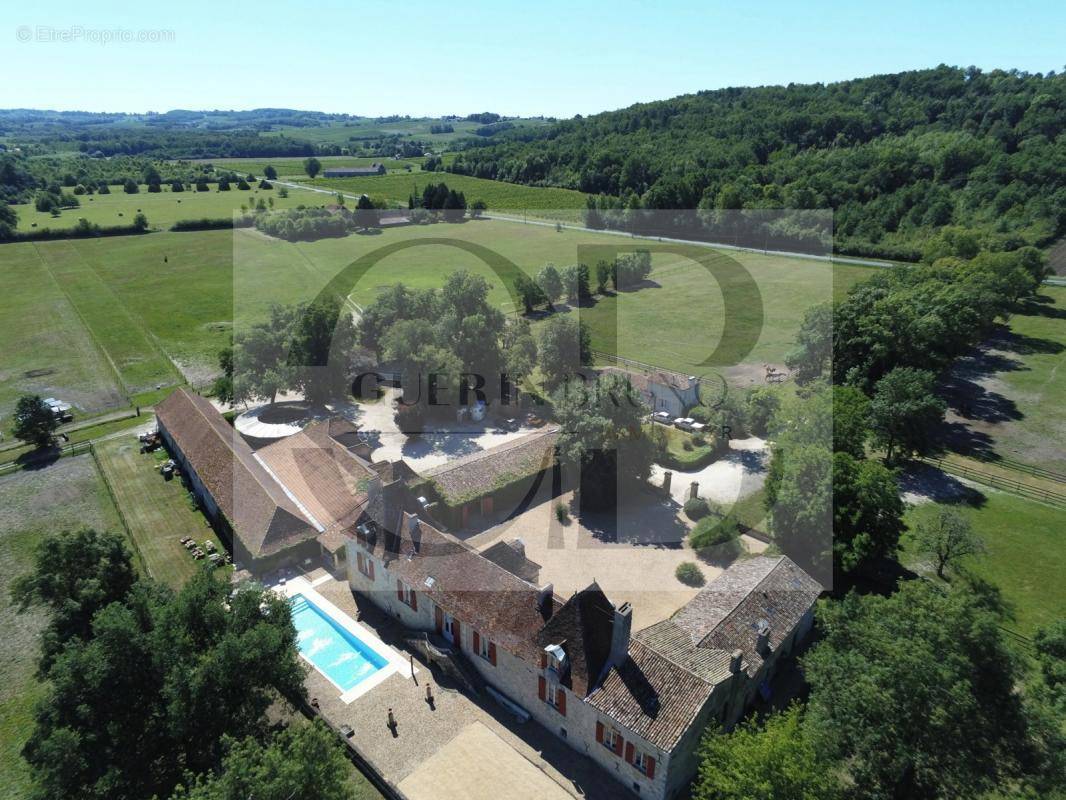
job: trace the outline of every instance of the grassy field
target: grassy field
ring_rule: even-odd
[[[304,168],[304,158],[281,157],[272,159],[254,158],[202,159],[190,163],[211,164],[217,169],[230,169],[242,175],[253,174],[260,178],[267,165],[273,166],[277,171],[279,178],[307,178]],[[343,167],[368,166],[375,163],[383,163],[389,172],[404,173],[421,170],[423,158],[393,158],[346,156],[316,156],[324,169]]]
[[[4,643],[0,651],[0,674],[3,678],[0,688],[0,783],[3,797],[14,800],[28,796],[30,774],[19,753],[31,730],[33,706],[43,692],[42,684],[34,678],[39,633],[45,622],[44,614],[33,610],[19,614],[9,600],[12,579],[31,568],[35,544],[43,536],[63,529],[88,526],[103,530],[121,531],[121,527],[116,511],[90,454],[61,460],[45,469],[20,472],[0,479],[0,623],[4,632]]]
[[[430,238],[451,238],[491,247],[531,274],[550,261],[560,265],[574,262],[578,244],[593,242],[619,243],[619,237],[499,221],[483,221],[454,225],[414,226],[383,231],[379,234],[288,244],[251,230],[192,232],[2,245],[0,254],[0,340],[16,343],[0,370],[0,415],[7,416],[18,394],[31,391],[70,399],[81,412],[126,406],[126,396],[145,406],[164,389],[185,380],[201,386],[214,374],[218,350],[227,342],[233,325],[260,319],[271,302],[292,303],[309,299],[346,264],[376,248],[398,242]],[[687,372],[709,355],[722,331],[722,298],[715,282],[698,265],[659,254],[653,260],[652,284],[639,290],[605,298],[577,312],[592,326],[596,349],[612,348],[620,355]],[[781,361],[806,307],[870,274],[869,269],[745,253],[733,255],[759,283],[767,320],[749,361]],[[508,312],[514,312],[507,289],[478,258],[455,247],[432,245],[392,253],[366,274],[352,294],[354,302],[365,306],[386,286],[401,280],[415,287],[439,286],[448,273],[464,268],[486,276],[492,285],[491,300]]]
[[[1038,302],[1029,303],[1021,313],[1014,314],[1009,321],[1010,334],[1002,345],[1007,357],[1003,370],[993,374],[986,390],[1002,395],[1013,407],[1018,416],[988,430],[994,439],[994,451],[1003,457],[1066,473],[1066,405],[1061,401],[1066,395],[1066,287],[1044,286]]]
[[[179,220],[229,217],[241,211],[241,205],[254,206],[258,200],[273,197],[276,208],[290,208],[299,205],[318,206],[331,202],[328,196],[290,190],[289,198],[280,197],[278,190],[262,190],[254,188],[244,191],[233,188],[227,192],[219,192],[213,188],[207,192],[186,191],[173,194],[166,186],[160,193],[149,193],[143,186],[138,194],[127,194],[115,186],[110,194],[81,195],[79,208],[62,210],[59,217],[52,217],[50,213],[36,211],[32,204],[22,204],[11,207],[18,213],[20,231],[69,229],[76,226],[81,218],[101,226],[131,225],[137,212],[145,213],[150,227],[165,230]]]
[[[580,192],[568,189],[535,187],[489,180],[451,173],[420,173],[413,174],[394,173],[363,178],[316,178],[313,182],[305,177],[300,180],[319,189],[338,190],[352,194],[366,194],[406,205],[410,194],[419,193],[426,184],[444,182],[449,188],[464,192],[468,204],[480,198],[487,204],[490,212],[509,212],[513,215],[527,214],[531,216],[554,219],[569,222],[581,222],[586,204],[585,195]]]
[[[1062,578],[1066,573],[1066,549],[1062,535],[1066,528],[1066,511],[999,491],[981,489],[986,499],[977,506],[953,506],[969,519],[974,529],[984,540],[987,550],[984,556],[966,560],[965,567],[1000,588],[1003,596],[1013,611],[1015,621],[1009,626],[1026,636],[1032,636],[1037,628],[1061,616],[1066,604],[1066,585]],[[906,534],[900,560],[926,574],[932,570],[915,552],[911,534]],[[934,512],[936,503],[923,503],[908,508],[905,519],[911,528]]]
[[[97,444],[95,450],[100,466],[110,485],[130,531],[135,549],[149,575],[178,589],[188,578],[203,567],[203,562],[197,562],[179,542],[182,537],[191,537],[201,542],[209,538],[217,547],[220,543],[208,524],[206,518],[189,500],[188,493],[179,479],[165,480],[155,467],[166,456],[162,450],[154,454],[141,453],[134,436],[128,435]]]

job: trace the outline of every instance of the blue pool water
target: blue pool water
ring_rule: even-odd
[[[296,629],[299,650],[316,668],[344,691],[348,691],[387,665],[387,660],[339,625],[300,593],[290,598],[294,624]]]

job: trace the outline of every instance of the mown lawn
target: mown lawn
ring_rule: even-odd
[[[0,478],[0,626],[5,633],[0,651],[0,775],[3,797],[15,800],[29,795],[30,771],[21,758],[20,752],[32,729],[34,704],[43,695],[43,686],[35,677],[40,632],[45,623],[44,613],[34,610],[20,613],[11,605],[10,590],[13,579],[31,569],[35,544],[44,536],[61,530],[89,526],[101,530],[122,531],[119,519],[91,455],[62,459],[43,469],[21,472]]]
[[[125,392],[117,374],[95,342],[92,334],[67,294],[51,273],[34,243],[0,245],[0,339],[3,343],[3,362],[0,366],[0,424],[6,430],[17,397],[24,393],[62,396],[85,412],[95,412],[125,404]]]
[[[1026,636],[1032,636],[1037,628],[1061,617],[1066,606],[1066,539],[1066,510],[990,489],[982,489],[986,501],[977,506],[958,505],[953,507],[969,519],[975,531],[984,539],[987,555],[966,560],[965,567],[1001,589],[1003,597],[1013,610],[1014,619],[1010,626]],[[912,532],[905,535],[901,561],[924,573],[929,572],[929,566],[915,551]],[[936,503],[923,503],[908,508],[905,519],[911,529],[935,512]]]
[[[1005,344],[1009,354],[1008,369],[993,375],[992,391],[1003,395],[1013,407],[1018,419],[1008,421],[992,432],[995,452],[1004,457],[1066,473],[1066,405],[1061,401],[1066,395],[1066,287],[1043,286],[1036,302],[1028,303],[1008,320],[1010,335]]]
[[[241,206],[253,207],[259,199],[274,198],[275,208],[287,208],[299,205],[322,205],[331,201],[324,195],[316,196],[309,193],[290,190],[287,198],[280,197],[277,189],[261,190],[253,186],[250,190],[242,191],[233,186],[230,191],[217,191],[212,183],[209,192],[185,191],[174,194],[166,184],[160,193],[149,193],[143,184],[138,194],[126,194],[121,187],[112,186],[110,194],[79,195],[80,207],[62,210],[58,217],[52,217],[50,213],[36,211],[32,203],[12,206],[18,215],[20,231],[74,228],[82,218],[100,226],[130,225],[138,212],[145,214],[150,227],[165,230],[179,220],[207,218],[229,218],[241,210]]]
[[[531,275],[549,261],[561,266],[575,261],[579,244],[619,242],[621,237],[485,219],[456,225],[441,224],[388,229],[376,234],[294,243],[269,238],[253,230],[188,232],[0,245],[0,326],[0,340],[17,344],[0,374],[0,415],[7,416],[18,395],[29,390],[68,399],[84,412],[127,406],[129,397],[142,406],[182,381],[205,386],[217,370],[217,352],[227,343],[234,328],[262,318],[271,302],[290,304],[310,299],[343,267],[372,250],[395,243],[428,239],[449,239],[486,246]],[[662,254],[654,256],[651,280],[645,288],[597,299],[592,305],[576,310],[560,305],[558,314],[579,313],[592,329],[594,348],[684,372],[697,371],[725,330],[723,298],[715,280],[698,264]],[[747,362],[780,361],[788,351],[805,309],[871,273],[869,269],[748,253],[726,255],[743,266],[759,285],[765,320]],[[507,287],[475,256],[455,246],[429,244],[391,253],[364,276],[351,292],[355,303],[366,306],[388,285],[401,281],[414,287],[438,287],[453,270],[464,269],[486,276],[492,287],[489,299],[509,314],[516,311]]]
[[[305,177],[301,180],[314,188],[357,194],[365,193],[373,197],[406,204],[411,193],[419,194],[428,183],[446,183],[449,188],[463,192],[469,204],[480,198],[487,204],[490,213],[494,212],[543,217],[577,223],[582,220],[586,202],[584,193],[568,189],[535,187],[490,180],[446,172],[434,173],[419,172],[412,174],[393,173],[362,178],[316,178],[313,182]]]
[[[149,454],[140,453],[135,437],[131,435],[99,443],[94,451],[130,530],[134,547],[146,571],[152,577],[178,589],[192,574],[204,567],[205,561],[196,561],[179,541],[183,537],[191,537],[200,542],[210,538],[218,547],[220,543],[208,524],[205,516],[190,502],[188,492],[177,477],[166,481],[156,468],[165,453]]]

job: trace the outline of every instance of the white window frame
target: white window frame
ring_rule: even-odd
[[[607,748],[612,754],[616,754],[616,739],[621,739],[621,733],[616,728],[609,726],[604,726],[603,746]]]
[[[636,769],[646,776],[648,767],[647,763],[648,755],[641,750],[634,748],[634,758],[632,763],[635,769]]]
[[[403,592],[403,598],[402,602],[409,607],[413,609],[414,605],[413,597],[415,592],[414,588],[409,585],[404,581],[402,582]]]
[[[490,640],[484,634],[479,631],[479,650],[477,654],[483,659],[490,662]]]
[[[557,711],[559,707],[558,702],[559,692],[562,687],[559,683],[549,676],[546,680],[546,689],[545,702]]]

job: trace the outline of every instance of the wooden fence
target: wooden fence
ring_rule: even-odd
[[[1060,492],[1031,485],[1018,480],[1014,480],[963,465],[941,458],[923,458],[922,462],[950,474],[995,488],[1010,492],[1026,498],[1043,502],[1062,508],[1066,508],[1066,492]]]

